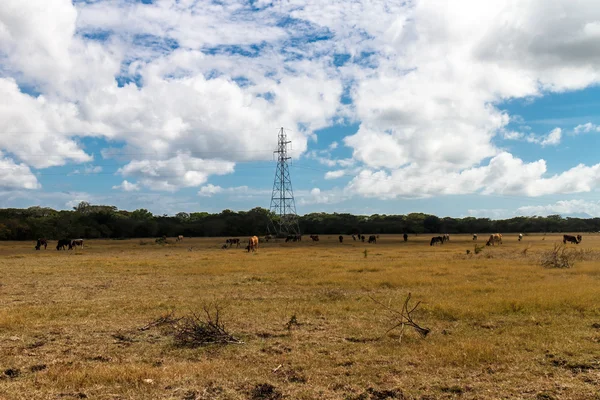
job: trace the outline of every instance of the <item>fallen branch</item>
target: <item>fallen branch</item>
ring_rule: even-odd
[[[400,341],[401,341],[404,331],[405,326],[409,326],[415,329],[418,334],[424,339],[430,332],[430,329],[419,326],[413,319],[411,314],[416,310],[421,303],[420,301],[413,307],[409,310],[408,304],[411,298],[411,294],[410,292],[405,300],[401,311],[398,311],[383,303],[369,295],[369,298],[387,311],[395,315],[398,319],[397,323],[387,330],[381,337],[383,337],[396,328],[400,328]]]

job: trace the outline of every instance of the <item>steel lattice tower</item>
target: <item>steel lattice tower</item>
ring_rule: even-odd
[[[299,226],[289,169],[288,161],[291,157],[288,156],[287,147],[292,142],[287,140],[287,135],[282,127],[278,134],[278,145],[277,150],[273,152],[277,155],[277,164],[270,207],[270,211],[277,216],[277,220],[271,221],[268,228],[270,234],[280,237],[284,237],[288,235],[299,235],[300,231]]]

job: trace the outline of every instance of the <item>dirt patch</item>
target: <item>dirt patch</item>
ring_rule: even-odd
[[[401,389],[382,390],[378,390],[373,388],[369,388],[364,392],[355,396],[347,396],[345,400],[375,400],[398,399],[406,399]]]
[[[251,390],[250,395],[250,400],[278,400],[283,398],[283,395],[278,391],[276,387],[270,384],[266,383],[261,383],[263,384],[258,384]]]
[[[20,370],[15,368],[11,368],[4,370],[4,375],[12,379],[18,377],[20,374]]]
[[[30,371],[33,372],[38,372],[47,369],[47,365],[45,364],[37,364],[39,365],[34,365],[29,368]]]

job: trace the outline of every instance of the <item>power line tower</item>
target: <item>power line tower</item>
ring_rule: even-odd
[[[279,237],[284,237],[288,235],[300,235],[300,231],[299,226],[289,169],[288,161],[292,158],[288,156],[287,147],[292,142],[287,140],[287,135],[282,127],[278,133],[278,146],[274,154],[277,154],[277,166],[274,180],[272,196],[269,210],[277,216],[277,220],[270,222],[268,228],[269,234]]]

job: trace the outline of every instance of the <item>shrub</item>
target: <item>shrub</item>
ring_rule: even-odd
[[[569,268],[573,267],[575,262],[581,260],[582,254],[576,250],[567,248],[564,244],[555,244],[553,249],[546,251],[542,253],[540,262],[543,267],[548,268]]]

